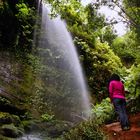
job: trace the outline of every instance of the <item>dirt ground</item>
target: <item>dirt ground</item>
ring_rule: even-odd
[[[121,127],[119,122],[115,122],[104,126],[103,128],[105,132],[108,136],[108,140],[140,140],[140,113],[138,113],[136,114],[130,115],[129,117],[131,128],[130,130],[126,131],[122,131]]]

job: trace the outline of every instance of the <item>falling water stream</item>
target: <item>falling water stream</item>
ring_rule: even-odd
[[[61,119],[64,120],[72,121],[76,121],[77,118],[82,118],[86,119],[89,117],[90,113],[90,104],[88,96],[88,91],[83,72],[79,61],[77,52],[72,39],[71,35],[68,31],[66,27],[66,23],[62,20],[61,20],[59,16],[56,18],[50,18],[49,13],[49,9],[50,9],[48,5],[41,1],[39,1],[38,10],[40,16],[40,20],[37,21],[37,24],[41,26],[40,27],[39,34],[37,30],[35,30],[34,38],[34,42],[36,47],[39,51],[38,52],[39,56],[41,59],[43,64],[47,66],[48,69],[50,69],[50,74],[47,70],[45,73],[45,76],[43,77],[44,81],[44,86],[45,84],[47,90],[45,91],[47,92],[50,86],[53,87],[53,92],[50,92],[49,97],[52,101],[53,110],[56,116]],[[33,139],[38,140],[38,138],[35,139],[31,135],[29,139]],[[28,136],[25,136],[25,140],[26,138]]]
[[[84,117],[89,117],[89,112],[90,108],[89,103],[87,86],[85,82],[84,76],[82,70],[78,57],[71,35],[67,30],[65,22],[60,19],[60,17],[55,18],[51,19],[48,14],[49,8],[47,4],[41,3],[41,14],[42,18],[41,23],[41,31],[40,35],[37,40],[39,49],[40,48],[47,49],[48,54],[45,54],[44,51],[40,52],[39,52],[44,64],[50,67],[62,72],[60,77],[54,75],[53,74],[55,83],[58,82],[54,87],[58,92],[61,88],[62,95],[64,92],[63,96],[59,96],[59,100],[61,101],[60,106],[65,106],[63,109],[63,114],[67,114],[66,113],[65,111],[72,110],[78,115],[82,115],[82,113],[84,113]],[[52,56],[48,58],[48,55],[52,55]],[[59,104],[57,108],[59,111]],[[75,107],[77,110],[71,108]],[[44,84],[48,85],[48,82]],[[64,94],[65,98],[63,100]]]

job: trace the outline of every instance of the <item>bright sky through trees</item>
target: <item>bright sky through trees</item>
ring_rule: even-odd
[[[112,9],[110,9],[106,6],[102,6],[99,11],[101,14],[105,14],[106,18],[110,19],[115,18],[117,19],[122,18],[117,14],[119,13],[115,12],[118,10],[116,9],[115,8],[116,11],[110,10]],[[117,32],[118,35],[121,36],[125,34],[127,30],[127,29],[123,23],[122,22],[118,22],[120,23],[114,24],[114,28]],[[81,0],[82,4],[85,5],[89,4],[92,0]]]

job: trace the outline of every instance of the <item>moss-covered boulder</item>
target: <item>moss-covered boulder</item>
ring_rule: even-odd
[[[16,98],[13,99],[12,96],[13,95],[7,94],[8,98],[6,97],[0,97],[0,111],[5,112],[9,112],[11,114],[20,115],[18,116],[23,116],[26,112],[27,111],[24,107],[18,106],[18,101],[15,102],[15,100],[14,102],[10,100],[13,100]]]
[[[23,133],[23,129],[20,129],[13,124],[6,124],[2,126],[1,129],[2,134],[5,136],[13,138],[16,138],[22,135],[23,135],[24,131]]]
[[[6,137],[2,135],[0,135],[0,140],[15,140],[15,138],[12,138]]]
[[[22,121],[22,124],[25,131],[26,132],[28,133],[32,131],[36,131],[41,130],[40,127],[40,126],[36,120],[26,120]]]
[[[64,132],[68,132],[71,127],[73,127],[73,123],[65,121],[55,120],[44,122],[46,121],[32,120],[24,120],[26,121],[22,121],[22,123],[24,127],[25,133],[36,133],[36,132],[43,136],[44,137],[51,138],[55,139],[53,138],[57,138],[63,135]]]
[[[47,122],[43,122],[42,126],[41,124],[42,128],[42,132],[46,134],[47,134],[48,137],[54,138],[61,137],[59,136],[63,135],[64,132],[68,132],[71,127],[73,126],[73,123],[68,122],[64,121],[54,120],[55,121]]]
[[[0,112],[0,125],[5,124],[9,124],[14,123],[15,125],[19,125],[20,124],[20,120],[19,116],[9,114],[9,113],[4,112]]]
[[[1,126],[3,124],[8,124],[12,123],[12,118],[10,114],[8,113],[0,112],[0,122]]]

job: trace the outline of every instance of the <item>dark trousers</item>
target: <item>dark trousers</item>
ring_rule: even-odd
[[[114,97],[113,102],[115,109],[116,112],[119,117],[121,125],[122,128],[126,126],[129,126],[129,122],[128,117],[126,111],[126,103],[125,99],[115,98]]]

